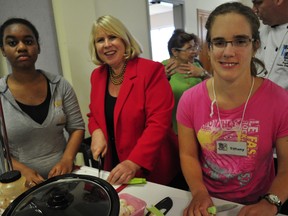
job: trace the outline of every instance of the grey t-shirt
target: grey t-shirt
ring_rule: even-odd
[[[65,137],[65,131],[70,133],[77,129],[85,129],[84,121],[81,114],[79,105],[74,91],[70,84],[61,76],[41,71],[46,76],[49,81],[51,97],[48,114],[44,122],[41,125],[34,121],[31,117],[21,110],[11,93],[7,85],[7,76],[0,79],[0,86],[1,98],[6,126],[10,151],[11,155],[18,161],[35,170],[46,179],[51,169],[61,158],[65,149],[67,141]]]

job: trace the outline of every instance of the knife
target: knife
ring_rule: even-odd
[[[102,167],[102,160],[100,154],[98,157],[98,178],[100,178],[100,174]]]
[[[160,201],[155,205],[150,208],[147,208],[148,212],[145,216],[150,216],[154,215],[159,216],[166,215],[171,208],[172,208],[173,204],[173,202],[171,198],[170,197],[166,197]]]
[[[209,207],[207,210],[209,214],[213,214],[214,215],[219,212],[230,210],[238,206],[239,205],[233,204],[222,204],[224,205],[220,205]]]

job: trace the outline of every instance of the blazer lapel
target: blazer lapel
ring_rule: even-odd
[[[96,108],[99,109],[99,112],[102,117],[98,119],[100,125],[106,125],[105,110],[105,97],[107,86],[107,79],[108,75],[107,70],[107,66],[105,65],[102,66],[99,67],[102,67],[98,73],[98,77],[100,78],[95,80],[99,80],[98,83],[94,83],[94,85],[98,85],[97,90],[96,94],[95,92],[96,97],[99,101],[98,100],[99,104],[102,104],[103,102],[103,106],[100,105]],[[107,133],[106,126],[102,128],[104,131],[105,136],[107,137]]]
[[[114,127],[116,131],[116,129],[117,124],[119,115],[122,109],[122,108],[126,101],[129,96],[130,93],[133,88],[134,84],[134,80],[137,75],[137,60],[135,59],[133,60],[129,60],[126,67],[125,75],[124,80],[119,93],[115,107],[114,116]]]

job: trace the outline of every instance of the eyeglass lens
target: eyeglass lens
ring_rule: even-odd
[[[220,39],[212,39],[211,42],[212,45],[217,48],[225,48],[230,42],[233,47],[244,47],[248,46],[249,43],[253,41],[254,40],[248,37],[240,37],[238,38],[233,39],[235,40],[228,41],[218,38]]]

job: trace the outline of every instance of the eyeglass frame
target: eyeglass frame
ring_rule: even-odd
[[[194,52],[192,51],[196,52],[202,49],[201,48],[198,44],[197,46],[193,46],[185,49],[186,48],[172,48],[178,51],[185,51],[183,52],[190,51]]]
[[[235,39],[227,41],[223,39],[214,39],[210,40],[209,45],[210,48],[224,49],[225,48],[228,46],[228,42],[229,44],[230,42],[232,47],[241,48],[247,47],[250,42],[252,42],[252,43],[256,41],[254,38],[246,37],[236,37]],[[241,41],[246,40],[247,40],[245,44],[242,45],[242,46],[238,44],[239,45],[235,44],[240,41],[243,40]],[[218,40],[218,42],[222,42],[224,43],[222,47],[220,46],[215,45],[215,44]]]

